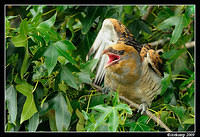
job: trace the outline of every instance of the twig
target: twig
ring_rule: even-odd
[[[190,48],[195,46],[195,41],[191,41],[193,42],[189,42],[185,44],[186,48]]]
[[[149,6],[145,15],[143,15],[141,19],[145,21],[148,17],[151,12],[152,12],[153,6]]]
[[[168,39],[163,39],[159,40],[149,43],[147,43],[152,46],[150,47],[154,47],[158,45],[165,45],[163,44],[170,40],[170,38],[166,38]],[[147,45],[147,44],[146,42],[145,44],[142,45]]]
[[[167,131],[170,132],[172,131],[157,117],[148,110],[144,111],[146,112],[146,116],[147,115],[151,118],[163,128]],[[131,101],[123,96],[119,96],[120,99],[126,102],[132,107],[139,109],[139,105]],[[99,91],[102,91],[102,88],[101,87],[96,85],[97,84],[93,84],[91,85]]]
[[[142,46],[149,44],[147,45],[151,45],[151,47],[154,47],[158,45],[164,45],[168,40],[169,42],[170,38],[166,38],[168,39],[163,39],[159,40],[149,43],[142,44],[144,45]],[[195,41],[190,41],[192,42],[187,42],[185,45],[186,48],[190,48],[195,46]],[[184,45],[181,46],[184,47]]]

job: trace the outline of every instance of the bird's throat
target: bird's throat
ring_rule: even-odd
[[[120,60],[120,56],[112,53],[107,53],[107,54],[109,58],[109,60],[105,66],[105,68],[106,68],[115,64]]]

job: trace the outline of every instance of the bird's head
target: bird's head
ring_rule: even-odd
[[[134,72],[137,68],[138,70],[140,63],[141,65],[141,59],[139,55],[137,50],[134,47],[126,45],[127,44],[115,44],[107,47],[102,53],[108,55],[109,59],[109,60],[105,66],[106,69],[110,69],[112,71],[120,74],[124,72],[134,70],[131,72]]]

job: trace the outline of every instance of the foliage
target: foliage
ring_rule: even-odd
[[[162,45],[157,45],[155,49],[163,48],[164,52],[161,57],[164,61],[163,66],[164,76],[162,80],[162,92],[153,102],[152,106],[149,110],[155,113],[171,130],[180,131],[194,130],[195,119],[194,110],[195,93],[194,82],[195,76],[194,69],[195,65],[194,52],[194,48],[186,48],[185,44],[194,40],[194,26],[195,6],[154,6],[146,20],[141,19],[148,11],[148,6],[62,6],[56,6],[34,5],[36,6],[6,7],[7,13],[5,20],[6,74],[6,121],[5,130],[8,131],[105,131],[164,131],[164,129],[158,126],[152,119],[147,116],[143,116],[131,110],[127,104],[120,102],[118,94],[114,92],[109,92],[109,94],[102,94],[92,89],[91,83],[95,75],[91,70],[98,60],[91,60],[86,63],[85,58],[105,18],[115,18],[121,21],[134,35],[138,42],[143,43],[148,43],[163,39],[167,41]]]

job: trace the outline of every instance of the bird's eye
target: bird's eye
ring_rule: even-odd
[[[118,54],[123,55],[124,54],[124,50],[120,50],[119,52],[118,50]]]

